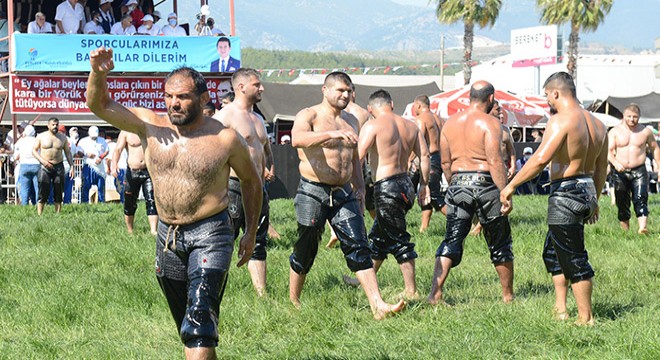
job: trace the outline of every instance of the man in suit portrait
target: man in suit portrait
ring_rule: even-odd
[[[231,44],[230,39],[226,37],[220,37],[216,45],[219,56],[219,59],[212,62],[210,68],[210,72],[234,72],[240,68],[240,61],[230,56]]]

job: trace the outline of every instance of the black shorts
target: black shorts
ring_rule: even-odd
[[[53,203],[62,203],[63,197],[63,188],[66,174],[65,174],[63,161],[54,165],[52,169],[48,169],[41,164],[38,174],[39,191],[38,202],[43,204],[47,202],[51,192],[51,186],[52,184],[53,196]]]
[[[150,175],[147,169],[132,169],[128,168],[125,175],[124,184],[124,214],[132,217],[135,213],[137,208],[137,201],[141,188],[145,201],[147,215],[157,215],[154,196],[153,185]]]
[[[318,250],[319,242],[328,220],[339,240],[341,249],[344,254],[347,265],[351,271],[355,272],[373,267],[364,221],[357,200],[349,183],[339,186],[332,186],[311,181],[301,177],[294,203],[298,222],[298,238],[294,246],[294,250],[289,259],[292,270],[299,274],[307,274],[312,266]]]
[[[594,272],[588,261],[588,256],[584,242],[584,222],[592,217],[597,207],[597,196],[592,177],[584,175],[555,180],[551,182],[551,193],[548,199],[548,223],[549,229],[547,234],[543,252],[543,258],[547,271],[553,275],[564,274],[565,278],[573,282],[593,278]]]
[[[231,221],[228,211],[224,210],[217,214],[193,224],[179,225],[168,225],[159,220],[156,244],[156,259],[155,266],[157,278],[167,300],[172,314],[179,330],[182,341],[188,347],[217,347],[218,335],[217,329],[219,306],[221,302],[231,261],[234,239]]]
[[[500,192],[488,172],[458,172],[453,175],[446,195],[447,207],[447,221],[445,239],[437,249],[436,255],[450,258],[453,262],[452,266],[456,266],[462,261],[463,243],[471,228],[473,215],[477,215],[482,226],[485,239],[490,252],[491,262],[495,264],[500,264],[513,261],[512,242],[511,231],[508,217],[501,214]]]
[[[411,181],[408,175],[404,173],[383,179],[375,183],[374,188],[376,211],[376,216],[368,238],[372,241],[372,259],[377,260],[385,260],[388,254],[392,254],[399,264],[417,258],[417,254],[414,250],[415,244],[410,241],[411,236],[407,231],[405,215],[412,208],[415,198],[415,192]]]
[[[375,209],[374,196],[374,182],[372,177],[372,173],[369,165],[365,162],[363,165],[363,175],[365,186],[365,206],[366,210],[371,211]]]
[[[644,164],[636,168],[619,172],[612,168],[611,174],[614,185],[616,203],[618,210],[618,219],[621,221],[626,221],[630,219],[631,215],[630,209],[631,195],[634,209],[637,217],[648,216],[649,212],[648,205],[648,195],[649,175]]]
[[[240,182],[239,178],[229,177],[228,194],[230,202],[228,209],[232,220],[235,238],[239,237],[240,230],[245,230],[246,223],[241,194]],[[263,187],[263,193],[261,210],[259,218],[259,223],[256,235],[256,239],[255,248],[251,258],[253,260],[265,261],[267,257],[266,246],[267,248],[267,236],[269,224],[269,199],[267,191]]]
[[[442,190],[442,170],[440,153],[436,151],[430,154],[430,170],[428,183],[431,201],[428,205],[422,207],[422,210],[428,210],[435,209],[435,211],[439,211],[446,204],[445,199],[446,194]]]

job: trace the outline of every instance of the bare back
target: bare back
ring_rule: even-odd
[[[645,164],[647,148],[651,142],[655,142],[651,130],[638,123],[632,130],[623,122],[610,130],[609,135],[609,147],[611,155],[618,162],[626,169],[632,169]]]
[[[264,147],[268,140],[267,134],[261,118],[252,111],[246,111],[237,106],[237,103],[231,103],[215,114],[213,118],[219,121],[225,126],[234,130],[245,139],[248,145],[250,156],[259,174],[263,174],[265,163]],[[229,176],[235,177],[237,176],[232,168]]]
[[[437,125],[442,122],[438,118],[427,109],[424,109],[417,117],[418,128],[422,131],[423,136],[426,141],[430,154],[440,150],[440,142],[441,126]]]
[[[371,145],[368,151],[372,173],[375,174],[374,180],[378,181],[382,179],[407,172],[408,162],[410,155],[414,150],[418,137],[419,130],[413,122],[408,121],[393,113],[384,113],[369,121],[364,127],[361,135],[361,140],[363,134],[369,138]]]
[[[450,162],[450,173],[461,171],[490,171],[488,160],[489,156],[496,156],[501,160],[501,145],[502,133],[499,121],[487,114],[477,110],[469,109],[463,112],[453,115],[444,125],[441,139],[443,171],[446,163]],[[495,153],[488,154],[494,150],[489,149],[488,145],[492,140],[497,141]]]
[[[132,169],[137,170],[146,168],[145,156],[144,153],[143,144],[138,135],[129,132],[125,132],[126,149],[128,154],[127,163],[129,168]]]
[[[66,136],[60,133],[53,134],[49,131],[47,131],[42,133],[37,136],[37,141],[39,141],[40,147],[40,155],[44,160],[49,161],[54,164],[60,164],[63,160],[63,154],[62,152],[68,144]]]
[[[317,146],[300,147],[297,152],[300,160],[299,169],[301,176],[310,180],[330,185],[344,185],[352,178],[356,149],[356,144],[350,145],[340,139],[330,139]],[[357,136],[359,124],[357,118],[344,110],[337,116],[325,110],[322,103],[302,110],[297,114],[292,132],[292,137],[295,141],[297,132],[305,132],[320,133],[340,130],[350,132]]]

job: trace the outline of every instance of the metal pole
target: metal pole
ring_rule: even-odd
[[[236,36],[235,27],[235,19],[234,8],[235,10],[234,4],[234,0],[229,0],[230,14],[230,36]]]
[[[444,35],[441,35],[441,41],[440,66],[441,86],[441,90],[445,91],[444,90],[444,57],[445,39]]]

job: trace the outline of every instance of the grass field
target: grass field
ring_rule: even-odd
[[[269,359],[485,359],[519,358],[566,359],[660,359],[660,224],[658,207],[660,196],[651,195],[650,236],[637,236],[636,230],[626,233],[619,229],[615,210],[606,198],[601,199],[601,222],[587,228],[586,240],[591,262],[595,270],[593,304],[597,325],[591,329],[572,326],[577,311],[571,295],[569,301],[570,321],[561,323],[552,319],[554,296],[550,276],[545,273],[541,253],[545,233],[546,197],[516,197],[511,220],[514,240],[516,301],[509,305],[501,304],[499,283],[482,238],[468,237],[462,264],[452,271],[445,288],[446,299],[453,307],[432,307],[421,302],[411,303],[402,315],[379,322],[373,321],[363,290],[344,286],[340,276],[349,273],[340,250],[321,249],[303,291],[302,310],[295,310],[288,301],[288,257],[297,232],[292,200],[271,201],[271,220],[284,238],[269,247],[268,298],[256,298],[246,269],[233,267],[220,312],[218,357],[223,358]],[[136,235],[125,234],[122,209],[118,204],[65,206],[59,217],[48,206],[41,218],[32,207],[0,206],[0,289],[0,359],[182,359],[183,348],[154,275],[154,239],[149,234],[142,203],[138,209]],[[417,245],[417,282],[421,294],[429,293],[435,250],[444,235],[445,218],[435,214],[428,234],[418,235],[420,210],[416,206],[408,216],[409,228]],[[383,266],[378,276],[384,298],[392,302],[404,287],[397,264],[391,257]]]

